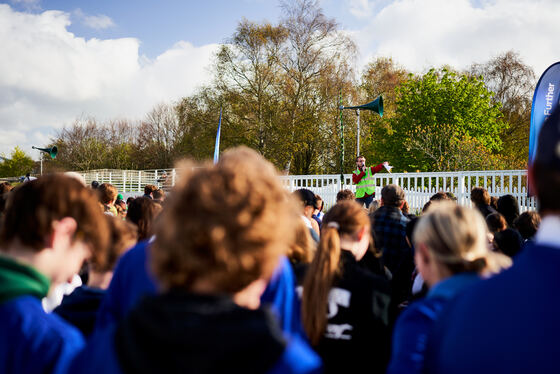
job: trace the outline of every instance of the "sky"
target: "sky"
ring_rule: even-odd
[[[210,66],[213,55],[221,43],[226,43],[241,19],[276,22],[282,17],[278,0],[93,0],[0,0],[0,155],[9,155],[16,145],[36,160],[40,154],[30,146],[46,146],[61,128],[72,124],[77,118],[93,117],[100,121],[119,119],[141,120],[156,104],[177,102],[211,79]],[[450,65],[459,69],[466,68],[474,62],[485,62],[503,52],[514,49],[539,77],[549,65],[560,60],[560,45],[557,41],[555,26],[560,18],[560,1],[554,0],[319,0],[326,15],[337,20],[341,28],[353,37],[359,48],[358,70],[374,58],[382,56],[392,57],[397,63],[414,72],[421,72],[432,66]]]

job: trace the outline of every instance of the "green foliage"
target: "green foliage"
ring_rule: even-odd
[[[7,160],[0,160],[0,177],[16,177],[24,175],[31,172],[35,163],[33,159],[29,156],[20,148],[17,145],[11,153],[9,157],[1,156],[7,158]]]
[[[397,88],[396,112],[385,137],[386,156],[397,169],[431,171],[457,170],[458,164],[451,161],[461,143],[474,138],[478,147],[482,147],[489,156],[502,149],[502,144],[499,134],[502,127],[506,125],[501,119],[500,104],[492,101],[492,94],[485,86],[483,81],[475,77],[457,73],[444,68],[439,70],[432,69],[425,74],[417,77],[412,76]],[[484,165],[471,165],[477,170]]]

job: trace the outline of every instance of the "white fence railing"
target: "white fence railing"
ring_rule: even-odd
[[[478,171],[403,173],[379,173],[374,175],[376,188],[376,196],[379,197],[382,187],[392,183],[400,185],[404,190],[412,212],[418,212],[434,193],[441,191],[450,192],[456,196],[459,204],[464,205],[470,205],[470,192],[472,188],[477,186],[486,188],[492,196],[501,196],[509,193],[517,198],[521,212],[536,209],[536,202],[534,198],[527,198],[527,170],[501,170],[499,171]],[[178,178],[176,169],[135,171],[131,170],[111,170],[105,169],[81,172],[88,184],[95,180],[101,183],[110,183],[116,186],[119,191],[129,196],[135,193],[141,194],[145,184],[154,184],[169,190]],[[352,174],[345,174],[343,184],[340,175],[312,175],[284,176],[280,177],[289,192],[301,188],[307,188],[320,195],[328,207],[333,205],[336,201],[336,194],[342,189],[349,189],[355,192],[355,187],[352,183]]]

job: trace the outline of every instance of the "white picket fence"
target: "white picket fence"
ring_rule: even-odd
[[[434,193],[441,191],[452,192],[457,198],[459,204],[470,206],[470,190],[477,186],[486,188],[492,196],[501,196],[509,193],[517,198],[521,212],[536,209],[536,199],[527,197],[527,170],[497,170],[493,171],[478,171],[403,173],[379,173],[374,175],[376,187],[376,196],[379,197],[383,186],[393,183],[401,186],[405,191],[407,200],[412,212],[418,212]],[[169,190],[175,183],[178,177],[177,169],[159,170],[113,170],[105,169],[81,172],[88,184],[95,180],[101,183],[110,183],[116,186],[118,190],[127,196],[140,194],[145,184],[154,184]],[[328,208],[336,203],[336,194],[342,189],[349,189],[355,192],[355,187],[352,183],[352,174],[345,174],[343,184],[340,175],[305,175],[283,176],[279,177],[290,192],[300,188],[307,188],[320,195]],[[164,171],[166,176],[162,178]]]

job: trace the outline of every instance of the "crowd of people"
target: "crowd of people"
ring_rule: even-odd
[[[369,179],[383,164],[367,169],[362,158],[356,160],[363,169],[354,174],[361,186],[356,197],[349,189],[338,192],[336,205],[327,208],[320,196],[305,188],[289,194],[279,180],[276,168],[254,151],[244,147],[226,151],[215,165],[184,162],[179,183],[167,194],[156,186],[146,185],[143,196],[126,199],[109,183],[87,185],[75,175],[51,174],[13,186],[6,182],[0,185],[0,373],[206,373],[229,372],[266,373],[364,372],[379,373],[516,373],[555,371],[560,325],[556,316],[556,287],[560,279],[560,198],[556,195],[560,189],[560,112],[554,113],[543,126],[536,158],[528,173],[539,202],[539,212],[520,212],[516,198],[506,194],[493,202],[487,190],[477,187],[471,191],[472,208],[458,205],[452,193],[436,192],[418,216],[410,213],[402,187],[386,184],[376,200]]]

